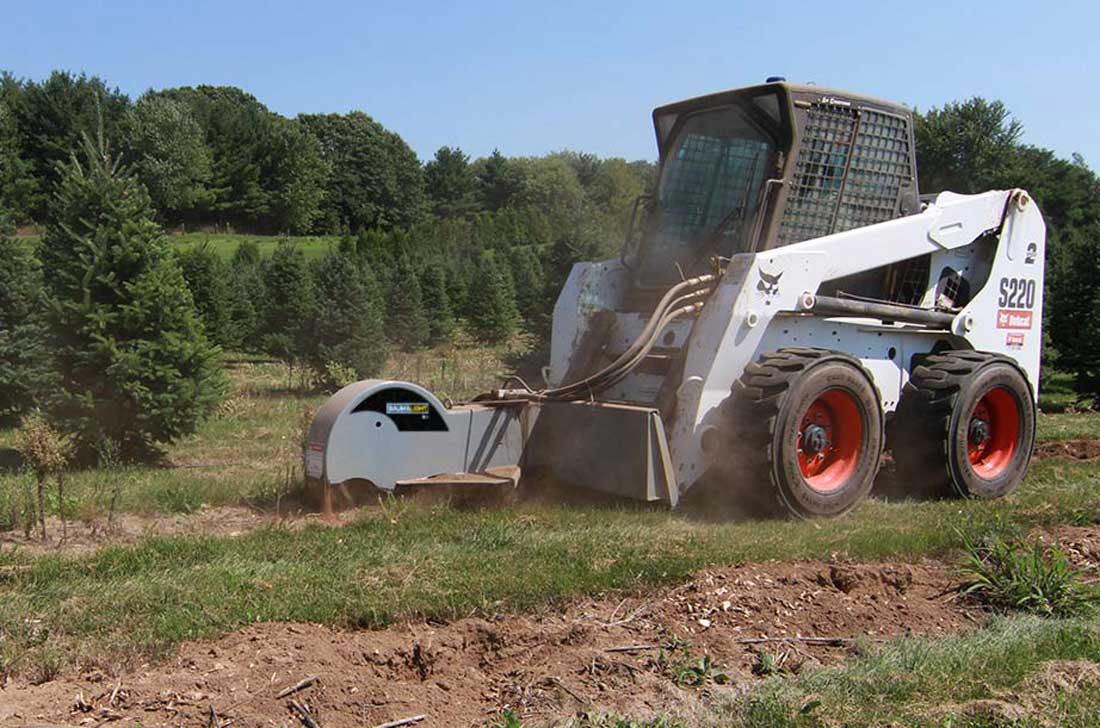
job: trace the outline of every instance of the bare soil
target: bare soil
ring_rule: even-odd
[[[1050,442],[1038,444],[1035,451],[1035,458],[1044,459],[1055,457],[1077,460],[1092,460],[1100,458],[1100,439],[1093,438]]]
[[[751,670],[761,652],[770,653],[787,671],[842,661],[859,640],[886,639],[910,633],[936,635],[959,630],[980,619],[975,611],[951,598],[952,574],[936,563],[846,563],[804,562],[755,564],[703,571],[682,585],[642,595],[607,595],[532,615],[469,618],[449,623],[409,622],[378,631],[343,631],[310,624],[260,624],[216,640],[186,644],[172,661],[109,674],[100,671],[66,675],[40,686],[17,682],[0,691],[0,725],[99,725],[106,721],[147,726],[210,725],[242,727],[299,724],[289,702],[296,699],[323,728],[371,726],[410,716],[428,715],[422,726],[479,726],[508,709],[537,724],[585,710],[615,710],[642,716],[668,712],[687,717],[722,694],[742,690],[755,679]],[[683,660],[681,639],[695,658],[707,654],[731,676],[730,684],[696,688],[677,686],[665,661]],[[314,675],[319,681],[288,697],[277,698],[280,691]],[[794,637],[839,637],[835,643],[821,645]]]

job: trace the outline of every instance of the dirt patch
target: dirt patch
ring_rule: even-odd
[[[1078,460],[1092,460],[1100,458],[1100,439],[1092,438],[1041,443],[1036,447],[1034,457],[1038,459],[1059,458]]]
[[[298,511],[290,513],[256,509],[240,506],[219,506],[203,508],[192,513],[163,515],[146,515],[130,513],[117,514],[112,525],[104,519],[91,522],[69,520],[66,537],[62,539],[61,519],[54,517],[47,518],[47,531],[49,538],[44,543],[35,535],[27,536],[21,531],[0,532],[0,548],[10,549],[16,547],[33,554],[58,553],[73,555],[88,553],[104,546],[133,543],[147,536],[190,534],[237,536],[263,526],[279,524],[294,529],[313,523],[347,524],[358,516],[354,510],[340,513],[327,520],[317,513]]]
[[[97,671],[67,675],[39,686],[18,682],[0,692],[0,726],[41,723],[94,725],[106,720],[153,726],[232,724],[235,728],[298,723],[279,691],[311,675],[319,682],[293,695],[327,728],[373,725],[422,713],[430,716],[421,726],[478,726],[508,708],[536,724],[585,709],[616,710],[642,716],[670,712],[688,717],[726,691],[743,690],[762,651],[790,670],[842,661],[857,639],[885,639],[909,633],[937,635],[963,628],[977,617],[945,594],[953,582],[946,568],[929,562],[876,564],[806,562],[757,564],[706,570],[682,585],[638,596],[607,595],[539,614],[438,623],[410,622],[379,631],[342,631],[309,624],[260,624],[217,640],[186,644],[171,662],[128,670],[115,677]],[[732,684],[692,688],[677,686],[661,660],[683,660],[682,642],[695,657],[707,654],[733,678]],[[797,637],[839,638],[826,645]]]
[[[1045,544],[1058,546],[1066,555],[1071,564],[1077,569],[1086,572],[1095,572],[1100,571],[1100,528],[1093,526],[1062,526],[1046,531],[1038,530],[1034,532],[1033,537]]]

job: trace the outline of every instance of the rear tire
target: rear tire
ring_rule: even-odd
[[[1017,489],[1026,475],[1034,445],[1036,420],[1034,399],[1026,378],[1012,360],[1000,355],[973,351],[947,351],[929,356],[912,371],[891,425],[890,442],[898,476],[907,492],[922,495],[989,499],[1003,496]]]
[[[792,348],[766,354],[756,363],[748,365],[723,406],[731,434],[729,470],[749,484],[769,483],[785,511],[802,518],[842,516],[869,493],[880,463],[884,437],[880,402],[870,374],[853,358],[841,353],[818,349]]]

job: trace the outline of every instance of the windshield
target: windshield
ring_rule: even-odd
[[[706,267],[711,255],[730,257],[744,248],[760,198],[760,193],[775,147],[769,135],[737,107],[725,107],[697,113],[686,118],[676,132],[662,169],[641,262],[640,281],[643,285],[663,285],[680,279],[677,264],[685,275],[691,275]]]

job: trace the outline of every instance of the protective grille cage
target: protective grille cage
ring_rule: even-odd
[[[780,243],[784,245],[885,221],[896,216],[900,190],[912,177],[908,123],[905,118],[871,109],[816,103],[810,107],[786,209],[780,227]]]
[[[765,143],[751,139],[735,138],[720,138],[699,134],[689,134],[677,152],[676,163],[671,167],[664,198],[661,202],[662,213],[660,228],[663,234],[685,245],[690,244],[692,234],[713,230],[733,212],[745,206],[757,193],[768,149]]]

